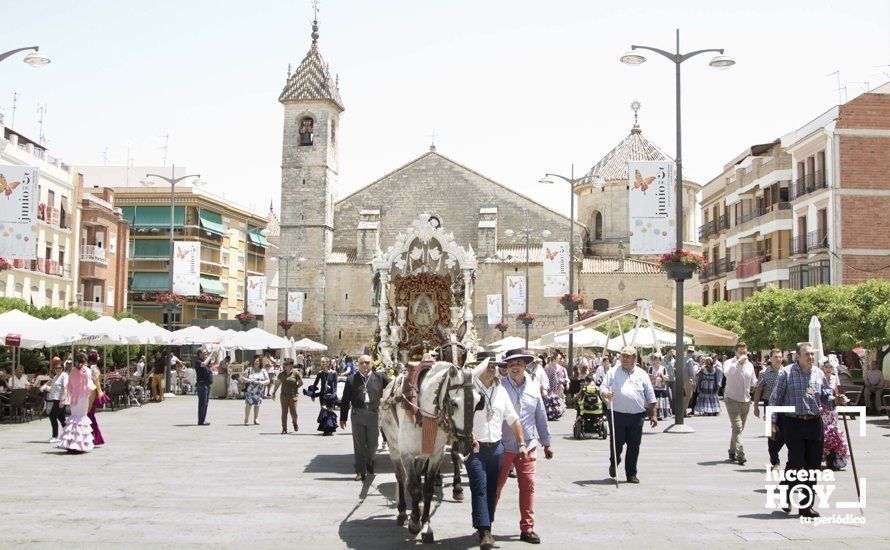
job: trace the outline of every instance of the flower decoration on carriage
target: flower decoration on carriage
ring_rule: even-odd
[[[163,307],[167,307],[181,305],[185,303],[186,299],[184,296],[180,295],[170,292],[164,292],[156,294],[155,299],[156,302]]]
[[[696,272],[703,272],[707,267],[708,263],[704,256],[684,249],[679,249],[662,255],[659,260],[659,264],[662,269],[667,269],[674,265],[679,264],[686,266],[692,266]]]
[[[586,301],[583,295],[578,294],[566,293],[558,299],[559,303],[564,307],[573,307],[576,309],[584,306]]]

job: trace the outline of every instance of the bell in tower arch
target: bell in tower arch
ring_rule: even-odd
[[[313,145],[314,121],[312,117],[306,117],[301,120],[299,132],[300,136],[300,146],[309,146]]]

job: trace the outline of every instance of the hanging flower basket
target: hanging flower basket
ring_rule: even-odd
[[[671,280],[680,281],[691,279],[696,272],[701,272],[705,270],[707,266],[707,261],[702,255],[683,249],[679,249],[662,256],[659,261],[660,266]]]
[[[585,299],[582,295],[576,294],[567,293],[558,299],[559,303],[568,311],[576,311],[585,304]]]
[[[256,320],[256,316],[251,313],[247,312],[242,312],[237,314],[236,314],[235,318],[242,324],[242,326],[246,328],[248,324]]]
[[[2,272],[11,268],[12,266],[11,262],[4,258],[0,257],[0,272]]]
[[[525,312],[520,314],[516,318],[517,322],[522,323],[525,327],[532,325],[537,316],[536,314],[532,313]]]
[[[495,327],[499,332],[500,330],[502,337],[509,328],[509,324],[505,322],[500,322],[495,325]]]
[[[285,334],[286,336],[289,330],[295,324],[292,322],[287,320],[283,320],[278,323],[280,327],[284,330]]]

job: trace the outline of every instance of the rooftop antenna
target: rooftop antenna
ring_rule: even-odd
[[[860,81],[858,82],[850,82],[847,84],[859,84],[864,85],[865,91],[864,93],[868,93],[870,90],[870,82],[868,81]]]
[[[15,121],[15,116],[17,100],[19,93],[14,91],[13,94],[13,99],[11,113],[11,118],[10,127],[14,129],[15,125],[14,123]]]
[[[40,144],[45,145],[46,141],[44,131],[44,116],[46,112],[47,108],[45,103],[38,103],[38,123],[39,127],[38,140]]]
[[[837,81],[837,86],[836,90],[834,90],[838,92],[838,105],[845,103],[843,94],[846,92],[846,87],[841,84],[839,69],[833,72],[826,75],[826,77],[834,75]]]
[[[436,151],[435,138],[438,136],[434,130],[428,137],[432,138],[431,139],[430,151]]]
[[[101,155],[103,159],[103,166],[107,166],[108,155],[109,147],[106,146],[103,151]]]
[[[159,149],[163,150],[163,166],[166,166],[167,158],[169,143],[169,133],[159,137],[164,140],[164,143]]]
[[[127,185],[129,185],[130,169],[133,164],[131,155],[132,141],[127,138],[126,143],[127,150],[125,162],[126,166],[126,179]]]

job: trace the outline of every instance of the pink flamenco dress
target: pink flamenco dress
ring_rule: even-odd
[[[67,389],[70,402],[71,414],[68,418],[64,428],[58,448],[74,453],[82,453],[89,452],[94,448],[92,425],[87,413],[92,383],[90,368],[85,367],[73,367],[69,374]]]

